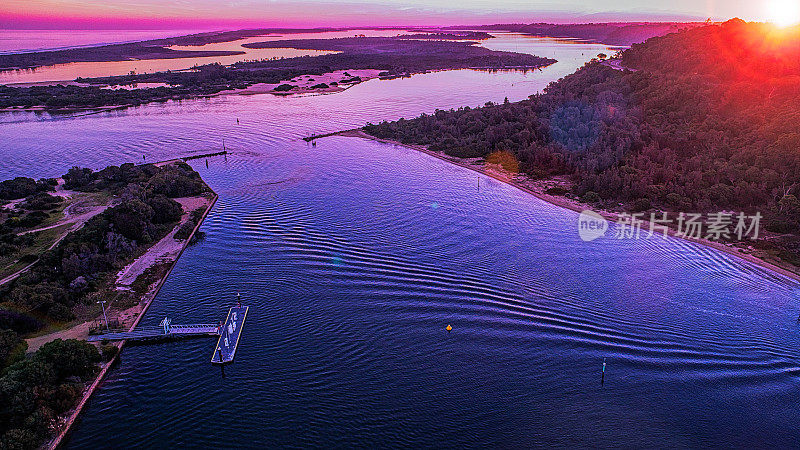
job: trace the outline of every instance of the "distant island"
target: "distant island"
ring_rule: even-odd
[[[301,76],[320,76],[337,71],[360,70],[375,70],[373,75],[390,78],[437,70],[472,68],[481,69],[536,69],[552,64],[555,60],[527,54],[491,50],[475,45],[475,39],[489,39],[490,35],[478,32],[420,34],[414,40],[407,37],[359,37],[336,39],[317,39],[273,41],[245,44],[249,48],[293,48],[326,50],[339,52],[334,54],[237,63],[230,66],[215,64],[196,67],[190,70],[98,78],[78,79],[81,85],[61,85],[22,87],[0,86],[0,109],[69,109],[130,106],[151,102],[215,95],[225,91],[243,90],[255,85],[272,85],[265,91],[286,92],[293,90],[295,86],[285,82]],[[108,85],[135,85],[142,83],[160,83],[159,88],[107,90]],[[347,76],[334,80],[338,84],[354,84],[365,80],[361,77]],[[330,88],[329,83],[317,83],[316,88],[323,90]]]
[[[235,55],[245,53],[234,51],[182,50],[169,49],[173,46],[199,46],[215,43],[229,42],[242,39],[270,35],[346,31],[351,28],[326,27],[306,29],[278,28],[264,28],[209,32],[129,43],[113,44],[70,49],[0,54],[0,70],[28,69],[50,65],[77,62],[89,62],[184,58]],[[499,24],[475,26],[455,26],[436,29],[420,27],[400,27],[415,33],[399,37],[403,39],[434,38],[442,40],[451,39],[485,39],[490,37],[487,31],[505,31],[529,34],[535,36],[571,38],[596,41],[606,44],[627,46],[642,42],[651,37],[660,36],[701,25],[701,23],[656,22],[564,24],[539,23],[525,24]],[[461,31],[469,29],[482,31]]]
[[[609,45],[624,46],[629,46],[636,43],[641,43],[652,37],[660,36],[704,25],[700,22],[623,22],[619,23],[596,23],[562,24],[539,23],[525,24],[502,24],[486,25],[472,28],[489,31],[504,31],[527,34],[533,36],[563,38],[571,38],[597,42]]]
[[[102,45],[71,49],[51,50],[0,54],[0,71],[8,70],[29,69],[50,65],[78,62],[96,62],[159,59],[188,58],[245,54],[241,51],[177,50],[168,48],[174,46],[202,46],[208,44],[228,42],[254,37],[273,35],[346,31],[351,28],[323,27],[325,28],[264,28],[209,32],[166,38],[127,43]],[[398,36],[405,39],[432,38],[443,40],[454,39],[486,39],[492,36],[484,32],[444,32],[429,31],[425,28],[401,27],[400,30],[405,29],[416,31],[416,33]]]
[[[292,29],[263,28],[201,33],[169,38],[149,40],[131,43],[113,44],[70,49],[0,54],[0,70],[27,69],[50,65],[77,62],[123,61],[137,59],[156,59],[189,58],[208,56],[221,56],[241,54],[245,52],[229,51],[208,51],[174,50],[167,47],[174,46],[201,46],[207,44],[226,42],[252,37],[281,33],[292,33],[338,31],[346,30],[342,28]]]
[[[776,30],[773,26],[734,19],[723,24],[696,27],[636,44],[616,58],[600,55],[575,73],[549,85],[543,93],[532,95],[529,100],[438,112],[413,119],[366,125],[363,131],[374,137],[416,146],[470,165],[500,171],[546,199],[578,209],[593,209],[615,214],[640,213],[645,219],[665,213],[693,213],[762,214],[762,228],[757,241],[730,235],[723,242],[735,246],[734,253],[753,255],[800,274],[800,133],[798,129],[797,93],[800,86],[800,55],[797,32]]]

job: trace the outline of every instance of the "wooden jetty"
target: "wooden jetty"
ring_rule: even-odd
[[[238,305],[231,308],[225,322],[220,329],[218,341],[211,359],[212,364],[224,364],[233,362],[249,307]]]
[[[339,135],[344,133],[356,131],[360,130],[360,128],[356,128],[354,129],[342,130],[333,132],[318,134],[313,135],[302,138],[304,141],[309,142],[322,138],[327,137]]]
[[[226,155],[229,153],[225,150],[217,152],[196,155],[192,155],[179,158],[185,162],[186,162],[190,160],[197,159],[206,158],[216,156]]]

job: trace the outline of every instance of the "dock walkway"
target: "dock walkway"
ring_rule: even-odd
[[[88,342],[130,340],[134,341],[139,340],[157,339],[176,337],[184,337],[206,335],[219,335],[219,325],[211,324],[172,325],[168,318],[158,326],[141,327],[127,332],[112,332],[96,335],[88,336]]]
[[[223,364],[232,362],[234,358],[249,307],[245,306],[237,306],[230,309],[228,316],[220,331],[220,336],[216,347],[211,359],[211,362],[215,364]]]
[[[165,317],[158,326],[142,327],[128,331],[115,331],[89,336],[88,342],[113,341],[137,341],[196,336],[219,336],[210,362],[217,364],[223,364],[233,362],[249,307],[240,305],[230,308],[225,323],[210,324],[173,325],[170,319]]]

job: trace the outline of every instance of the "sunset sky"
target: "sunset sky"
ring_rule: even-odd
[[[770,2],[796,0],[676,0],[668,1],[604,0],[583,1],[573,0],[466,0],[455,2],[450,0],[348,0],[340,2],[305,0],[298,1],[288,0],[4,0],[0,5],[0,27],[5,28],[212,28],[231,28],[249,26],[279,26],[306,27],[310,26],[476,24],[480,23],[548,21],[552,22],[646,20],[668,20],[727,19],[735,16],[748,20],[768,20]]]

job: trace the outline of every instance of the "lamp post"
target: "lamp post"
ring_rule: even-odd
[[[104,317],[106,324],[106,328],[108,332],[109,330],[109,325],[105,310],[104,305],[106,302],[105,300],[102,300],[95,303],[101,304],[101,305],[103,312]]]

